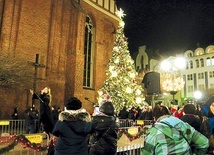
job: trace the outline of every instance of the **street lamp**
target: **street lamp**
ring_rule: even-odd
[[[168,91],[173,97],[173,104],[175,101],[175,97],[176,93],[184,87],[184,80],[180,77],[179,71],[185,67],[186,63],[185,64],[185,59],[181,57],[172,57],[172,56],[162,62],[161,64],[161,68],[165,73],[165,78],[162,84],[163,90]]]
[[[194,92],[194,97],[196,104],[198,100],[199,101],[202,97],[202,92],[197,90],[197,91]]]

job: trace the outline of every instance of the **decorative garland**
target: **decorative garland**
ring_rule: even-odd
[[[10,136],[9,139],[14,138],[15,138],[12,143],[11,143],[7,146],[0,149],[0,154],[6,153],[7,152],[14,148],[18,143],[22,143],[21,144],[26,146],[28,148],[34,149],[35,151],[40,152],[48,150],[49,147],[47,146],[42,147],[40,144],[32,143],[23,135],[18,135],[20,136],[12,135],[14,136]]]
[[[51,138],[52,144],[51,142],[51,146],[50,143],[48,146],[41,146],[41,144],[32,143],[23,135],[11,135],[13,136],[9,136],[9,139],[15,138],[10,144],[5,147],[1,148],[0,150],[0,154],[3,154],[10,151],[11,150],[19,143],[20,143],[26,147],[34,150],[38,152],[47,151],[49,148],[49,146],[50,145],[50,147],[54,147],[57,140],[57,138]],[[120,139],[124,133],[130,141],[137,139],[147,132],[148,128],[143,126],[138,126],[138,133],[135,135],[130,134],[127,130],[131,128],[122,128],[118,130],[118,139]]]
[[[146,133],[148,129],[147,127],[139,126],[138,127],[138,133],[135,135],[133,135],[128,132],[128,128],[120,129],[118,131],[118,139],[120,139],[121,138],[124,133],[130,141],[132,141],[139,138],[140,137],[144,134],[146,134]]]

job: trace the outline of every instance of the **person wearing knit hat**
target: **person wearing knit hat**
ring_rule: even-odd
[[[59,116],[59,120],[57,121],[52,133],[53,133],[54,136],[59,137],[56,144],[55,148],[55,152],[54,155],[88,155],[88,146],[87,137],[92,127],[90,114],[83,108],[82,107],[82,103],[78,98],[74,97],[71,97],[66,101],[65,106],[65,110],[60,113]]]
[[[105,101],[100,107],[99,111],[100,113],[92,118],[92,127],[91,136],[89,142],[90,147],[89,150],[89,155],[96,155],[100,154],[105,155],[116,155],[117,151],[117,134],[118,128],[119,126],[116,118],[115,117],[115,110],[113,105],[112,102],[108,101]]]

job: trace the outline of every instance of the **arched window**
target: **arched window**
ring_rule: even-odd
[[[197,59],[195,60],[196,64],[196,68],[199,68],[199,60]]]
[[[191,60],[189,61],[190,67],[191,70],[193,67],[193,61]]]
[[[211,65],[214,65],[214,55],[211,60]]]
[[[84,47],[84,71],[83,82],[83,86],[88,88],[92,88],[93,76],[93,71],[94,57],[93,59],[94,54],[93,50],[94,38],[94,27],[91,19],[88,15],[85,20],[85,30]]]
[[[206,62],[206,66],[210,66],[211,65],[211,61],[210,57],[207,57]]]
[[[204,67],[204,59],[202,58],[201,57],[200,62],[201,67]]]
[[[186,65],[186,69],[189,69],[189,62],[187,60]]]

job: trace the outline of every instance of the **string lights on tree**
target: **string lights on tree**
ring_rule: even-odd
[[[136,77],[137,73],[134,66],[134,62],[131,57],[128,48],[128,44],[127,39],[124,34],[124,28],[125,24],[123,20],[123,18],[125,15],[123,10],[119,9],[116,13],[116,14],[120,20],[119,23],[116,33],[116,37],[112,53],[112,56],[109,61],[108,66],[108,70],[106,70],[106,75],[107,77],[102,87],[98,91],[99,96],[98,97],[98,102],[100,102],[104,99],[106,94],[110,95],[111,96],[111,100],[115,107],[117,111],[118,111],[124,107],[124,105],[132,106],[136,107],[140,106],[143,102],[144,101],[144,97],[142,93],[143,92],[143,88],[139,85],[137,84]]]

